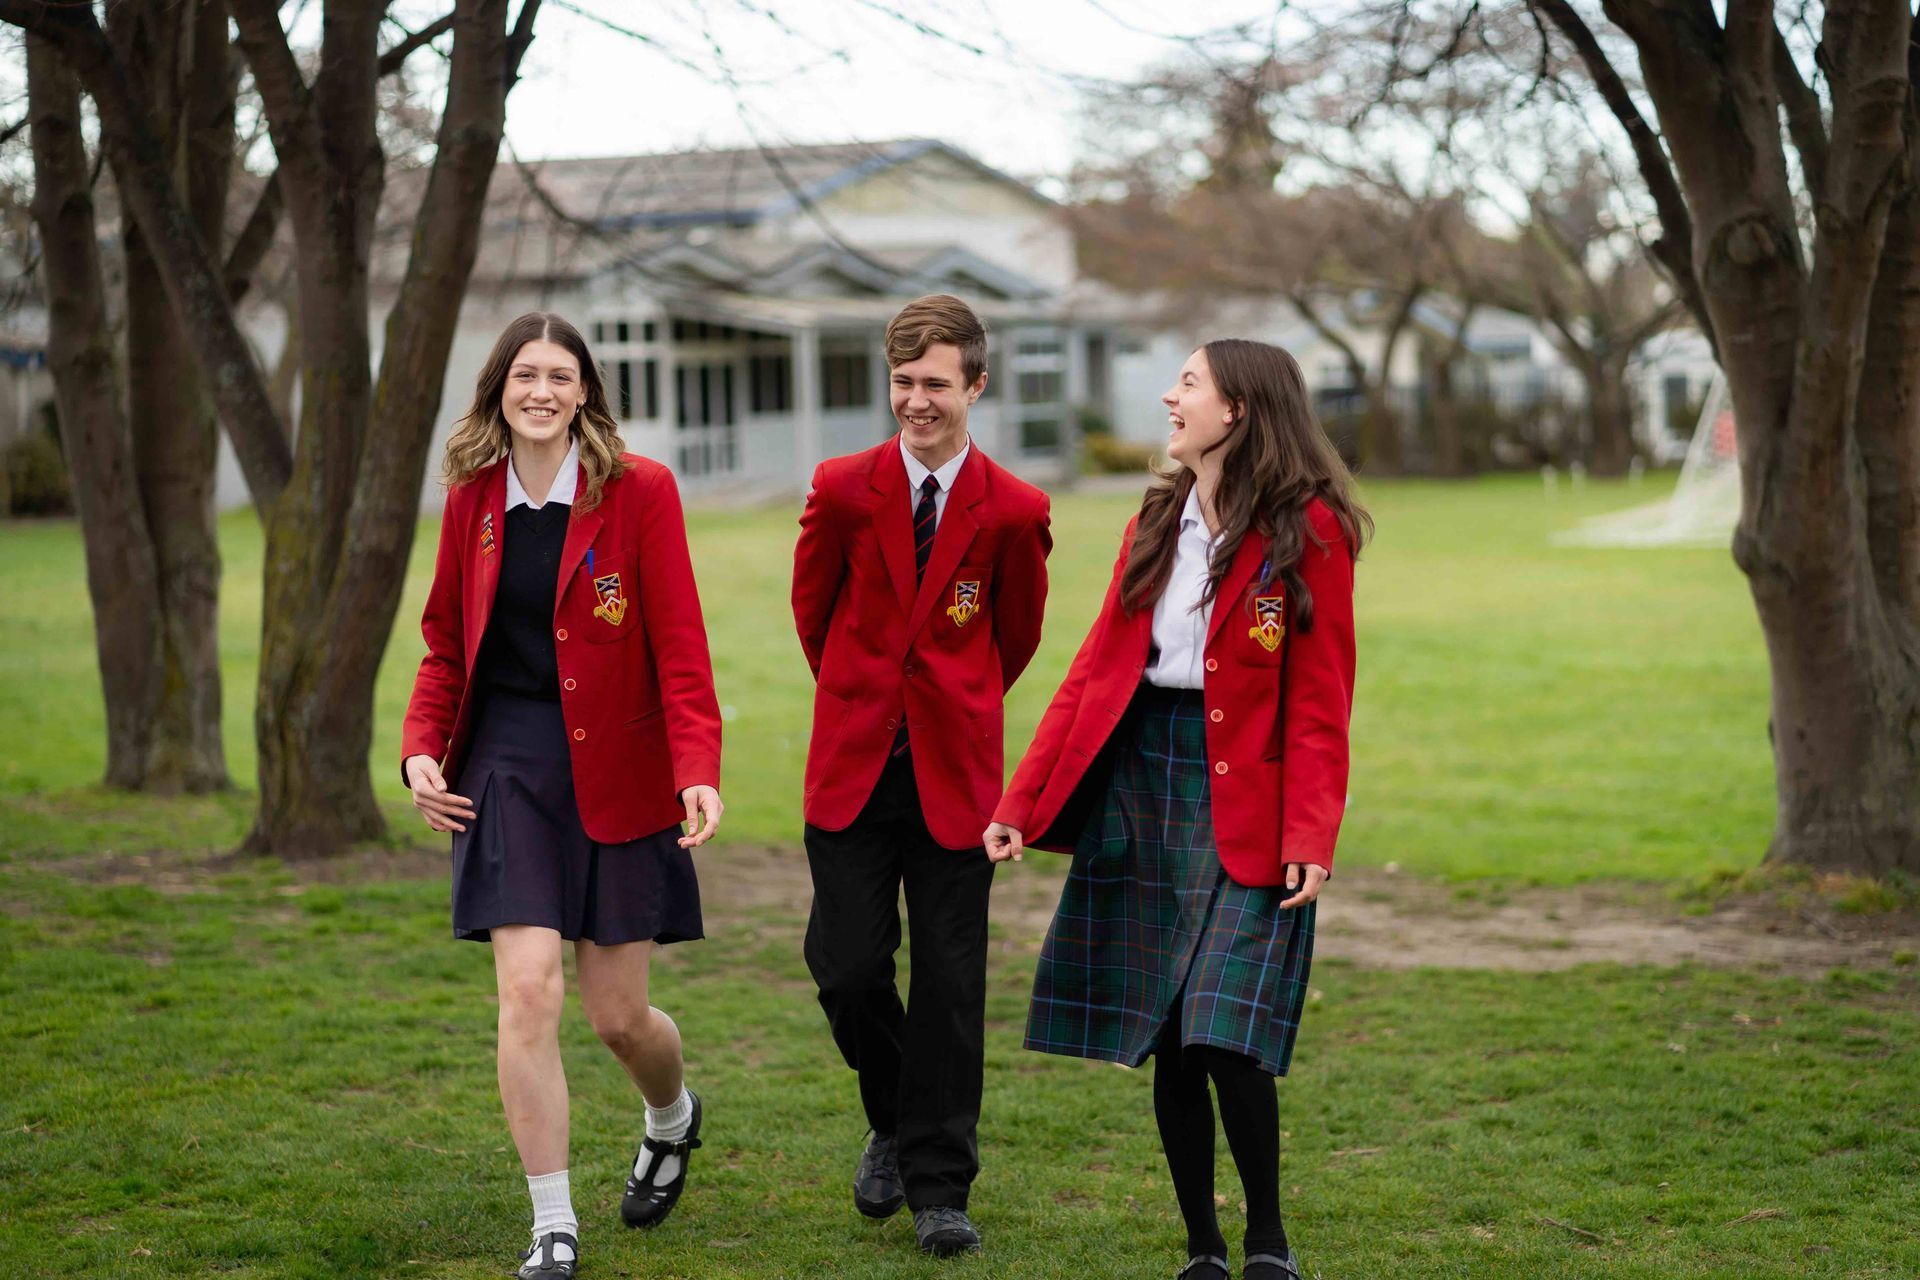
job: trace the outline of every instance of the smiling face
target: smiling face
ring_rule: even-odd
[[[934,470],[958,453],[967,440],[968,411],[985,389],[987,376],[984,371],[972,385],[965,382],[961,349],[955,344],[932,342],[920,357],[891,367],[890,374],[890,399],[892,411],[901,428],[906,446],[922,464]]]
[[[1161,398],[1169,408],[1170,432],[1167,448],[1168,457],[1190,470],[1198,470],[1202,459],[1230,434],[1235,417],[1234,407],[1223,398],[1213,380],[1206,354],[1203,348],[1194,351],[1185,362],[1175,383]],[[1217,466],[1220,454],[1215,452],[1210,455]]]
[[[586,393],[578,360],[565,347],[543,339],[525,343],[515,355],[508,370],[502,394],[501,409],[515,444],[541,448],[552,446],[563,448],[571,425]]]

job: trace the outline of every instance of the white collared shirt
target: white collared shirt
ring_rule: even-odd
[[[573,504],[576,494],[579,459],[578,440],[572,442],[543,502],[534,502],[521,484],[509,455],[506,496],[506,509],[510,510],[519,505],[524,505],[537,510],[549,503]]]
[[[920,489],[928,475],[933,475],[938,485],[935,497],[935,528],[943,516],[951,488],[971,450],[970,436],[959,452],[936,471],[929,471],[906,447],[903,433],[900,439],[900,449],[904,460],[909,481],[910,518],[916,511],[920,500]]]
[[[1181,514],[1173,564],[1166,586],[1155,606],[1150,634],[1158,653],[1145,672],[1147,682],[1161,688],[1202,689],[1204,685],[1204,652],[1213,604],[1199,605],[1209,577],[1211,562],[1221,540],[1208,530],[1196,489],[1189,496]]]

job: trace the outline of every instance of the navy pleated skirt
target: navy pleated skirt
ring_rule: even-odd
[[[494,927],[529,924],[555,929],[567,940],[585,939],[605,946],[650,939],[664,944],[704,937],[698,881],[690,852],[678,846],[679,826],[620,844],[596,844],[584,831],[575,799],[565,726],[559,703],[494,692],[480,710],[470,749],[452,789],[473,801],[477,815],[452,841],[452,912],[455,937],[487,942]]]

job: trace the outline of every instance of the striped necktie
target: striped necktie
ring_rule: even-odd
[[[935,476],[929,474],[920,487],[920,498],[914,514],[914,526],[916,569],[916,586],[924,578],[936,529],[936,499],[940,486]]]
[[[938,480],[930,473],[920,485],[920,497],[914,513],[914,525],[916,572],[916,586],[924,579],[936,530],[936,497],[940,488]],[[904,708],[890,755],[900,756],[908,747],[908,731]]]

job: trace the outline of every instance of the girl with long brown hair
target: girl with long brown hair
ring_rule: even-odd
[[[685,1187],[688,1155],[699,1143],[702,1101],[684,1086],[681,1038],[673,1020],[648,1002],[649,957],[653,946],[703,937],[699,889],[689,850],[709,841],[719,821],[720,718],[677,488],[667,467],[624,451],[598,369],[577,329],[558,315],[531,312],[508,325],[480,373],[474,400],[447,444],[448,492],[435,571],[422,625],[427,645],[404,726],[402,772],[429,827],[451,833],[454,936],[491,943],[499,991],[498,1075],[505,1112],[534,1203],[533,1242],[520,1259],[521,1280],[569,1280],[579,1264],[579,1231],[568,1176],[569,1106],[557,1034],[564,1000],[562,947],[573,942],[582,1004],[593,1027],[643,1094],[646,1130],[622,1195],[621,1216],[631,1226],[654,1227],[670,1214]]]
[[[1075,855],[1037,970],[1026,1036],[1028,1048],[1137,1065],[1154,1056],[1154,1111],[1187,1231],[1186,1280],[1228,1280],[1227,1247],[1214,1211],[1215,1101],[1246,1194],[1245,1280],[1301,1280],[1280,1214],[1276,1077],[1287,1071],[1305,997],[1317,897],[1329,871],[1346,792],[1348,726],[1354,673],[1353,566],[1371,523],[1352,496],[1348,471],[1315,421],[1298,364],[1281,348],[1233,338],[1210,342],[1190,356],[1169,393],[1171,472],[1157,473],[1124,537],[1106,600],[982,838],[991,859],[1018,858],[1026,843]]]

